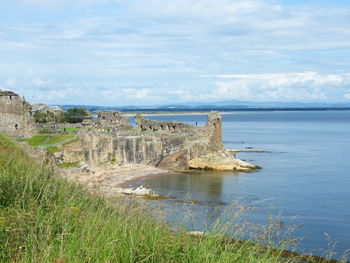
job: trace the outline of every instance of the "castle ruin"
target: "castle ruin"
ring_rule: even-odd
[[[123,130],[128,130],[132,129],[132,127],[129,123],[129,122],[128,118],[124,116],[121,112],[111,111],[113,112],[99,112],[98,114],[98,118],[95,122],[95,125],[98,127],[120,130],[125,131]]]
[[[65,147],[64,152],[65,162],[76,162],[83,161],[92,166],[96,166],[113,163],[122,166],[145,165],[150,165],[167,168],[182,169],[188,168],[187,162],[202,155],[210,153],[224,152],[224,148],[221,142],[221,117],[219,113],[215,112],[211,112],[208,116],[207,125],[203,127],[191,126],[184,123],[174,122],[159,122],[143,118],[139,113],[135,118],[136,126],[136,130],[127,130],[116,133],[104,133],[94,129],[82,129],[79,134],[79,140],[74,143]],[[98,116],[105,116],[102,112]],[[95,121],[101,124],[99,120]]]
[[[0,132],[4,132],[10,136],[17,137],[29,137],[33,136],[36,132],[34,121],[32,115],[32,110],[31,105],[27,103],[24,99],[17,94],[11,91],[0,91]]]
[[[99,112],[97,120],[86,119],[82,123],[76,124],[79,129],[78,133],[71,142],[60,145],[60,152],[55,152],[56,163],[85,163],[92,167],[101,165],[126,166],[150,165],[162,168],[180,170],[191,169],[240,170],[244,171],[255,169],[257,167],[235,159],[225,150],[222,144],[222,120],[219,112],[209,112],[206,126],[200,127],[187,125],[189,124],[173,121],[156,121],[144,118],[140,113],[135,116],[136,129],[132,129],[128,117],[119,112]],[[9,91],[0,91],[0,131],[14,137],[24,138],[33,136],[36,132],[32,106],[16,93]],[[55,133],[59,124],[50,123],[51,128]],[[69,124],[63,124],[64,128]]]

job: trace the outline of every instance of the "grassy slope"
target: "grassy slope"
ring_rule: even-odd
[[[192,262],[278,262],[277,255],[272,255],[249,243],[243,245],[239,242],[224,242],[220,236],[192,237],[181,231],[175,234],[160,220],[156,219],[138,205],[126,205],[124,201],[119,201],[114,208],[103,199],[92,196],[79,187],[70,184],[59,178],[53,177],[49,170],[40,167],[36,164],[11,140],[0,134],[0,262]]]
[[[68,139],[72,138],[76,135],[74,134],[40,134],[35,136],[34,136],[26,140],[27,143],[32,146],[44,146],[48,145],[57,144],[61,143]]]

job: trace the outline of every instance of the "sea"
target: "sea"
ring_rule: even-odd
[[[295,252],[340,258],[350,245],[350,111],[332,110],[328,111],[273,111],[227,112],[222,114],[223,128],[223,143],[226,148],[260,150],[265,152],[238,153],[235,157],[263,167],[250,173],[235,172],[196,171],[192,173],[178,173],[171,175],[155,176],[131,183],[133,187],[141,185],[151,188],[158,194],[171,197],[171,199],[148,201],[150,206],[157,207],[163,212],[165,220],[171,225],[180,225],[190,231],[209,231],[217,223],[224,225],[231,220],[229,210],[243,211],[239,222],[261,226],[274,220],[286,229],[293,228],[292,236],[301,240]],[[164,115],[147,118],[161,121],[165,120],[185,122],[194,125],[205,125],[207,115]]]

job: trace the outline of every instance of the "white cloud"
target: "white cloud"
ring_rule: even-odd
[[[84,6],[100,4],[104,4],[110,2],[120,2],[120,0],[73,0],[75,1],[69,0],[2,0],[6,3],[7,2],[11,2],[18,5],[38,6],[47,7],[61,6],[65,5],[76,6]]]
[[[341,75],[331,74],[322,74],[314,72],[303,72],[299,73],[280,73],[258,74],[240,74],[216,75],[217,78],[222,79],[228,79],[260,81],[266,81],[268,86],[277,86],[299,84],[305,84],[307,83],[312,86],[329,84],[334,85],[340,85],[344,80]],[[346,74],[343,75],[346,76]]]
[[[31,82],[31,85],[37,87],[45,87],[50,86],[53,82],[54,81],[47,79],[49,80],[37,78],[35,80],[34,78]]]
[[[227,100],[232,99],[237,100],[260,101],[324,101],[328,99],[335,101],[341,99],[341,93],[350,83],[350,78],[345,74],[341,75],[331,74],[322,74],[314,72],[303,72],[299,73],[287,73],[265,74],[239,74],[217,75],[218,80],[215,83],[215,87],[212,92],[202,93],[189,97],[188,100]]]
[[[75,0],[5,0],[0,2],[0,9],[5,10],[10,22],[0,22],[0,80],[3,86],[15,86],[25,93],[42,94],[42,99],[51,98],[64,103],[69,99],[73,100],[72,91],[77,89],[77,103],[100,104],[149,104],[163,102],[236,99],[257,100],[345,100],[350,77],[338,72],[350,71],[349,6],[339,8],[332,4],[325,6],[315,4],[303,5],[282,5],[282,1],[252,0],[147,0]],[[41,10],[46,7],[53,8],[54,12]],[[102,94],[101,100],[96,100],[96,94]],[[19,12],[20,8],[25,11],[23,17]],[[47,15],[36,16],[39,11]],[[64,98],[58,94],[58,90],[63,92]],[[16,83],[6,82],[13,78]],[[292,73],[277,73],[273,72],[296,72]],[[237,74],[226,74],[233,71]]]
[[[114,89],[106,89],[101,91],[101,95],[103,96],[105,100],[114,101],[124,101],[122,102],[131,101],[136,101],[139,103],[143,101],[154,101],[166,99],[165,97],[159,96],[160,93],[150,88],[116,88]],[[163,93],[164,95],[164,91],[163,89]]]
[[[155,101],[159,99],[162,99],[162,96],[159,96],[157,92],[153,89],[148,88],[144,88],[138,89],[129,88],[127,89],[123,89],[121,90],[122,92],[128,99],[135,100],[147,101],[148,100]]]
[[[346,93],[348,94],[344,94],[343,97],[346,99],[350,100],[350,93]]]

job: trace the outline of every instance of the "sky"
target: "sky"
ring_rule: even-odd
[[[350,102],[350,0],[149,0],[0,0],[0,89],[15,91],[31,102],[42,102],[61,105],[68,104],[113,106],[205,103],[230,100],[261,102]]]

